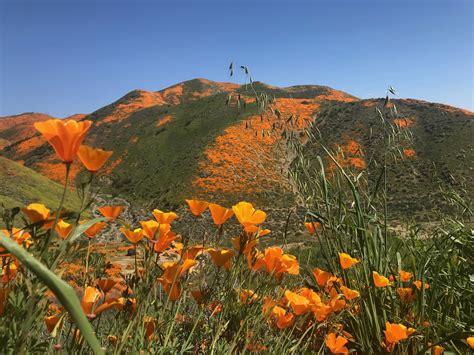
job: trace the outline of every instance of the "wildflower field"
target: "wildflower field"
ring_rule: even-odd
[[[312,135],[304,124],[289,122],[267,133],[266,139],[273,144],[278,139],[281,154],[273,161],[265,154],[256,154],[256,160],[265,158],[264,167],[269,170],[276,162],[289,161],[288,171],[271,173],[285,178],[293,197],[277,203],[294,205],[299,225],[289,226],[289,215],[283,231],[271,230],[265,209],[252,201],[236,201],[225,206],[191,196],[182,202],[182,212],[166,211],[155,205],[145,212],[147,217],[132,226],[122,217],[125,206],[100,202],[96,181],[113,152],[82,145],[93,122],[86,120],[49,120],[36,123],[35,128],[50,145],[63,164],[64,187],[57,206],[32,203],[23,208],[3,209],[3,228],[0,232],[0,248],[2,275],[0,286],[0,341],[2,353],[92,353],[123,354],[146,353],[256,353],[413,354],[470,353],[474,347],[473,289],[474,243],[469,204],[452,191],[443,195],[451,210],[429,226],[413,224],[400,229],[393,228],[387,209],[387,172],[390,165],[413,156],[407,124],[397,124],[396,109],[389,110],[389,119],[377,108],[383,129],[374,141],[384,149],[371,163],[363,161],[356,145],[350,143],[336,152],[321,145],[322,155],[308,155],[305,150],[308,141],[318,144],[319,138]],[[101,233],[112,231],[121,242],[109,245],[96,242]],[[78,182],[70,177],[71,163],[82,162],[84,172]],[[76,210],[66,209],[64,203],[71,194],[77,195],[80,202]],[[360,168],[362,163],[377,165],[379,173],[368,177]],[[291,242],[294,229],[303,231],[303,247]],[[242,167],[249,170],[256,166],[249,163]],[[229,177],[234,184],[239,184],[239,178]],[[111,255],[121,255],[121,260],[111,259]],[[187,222],[176,226],[180,218]],[[272,101],[262,96],[260,102]],[[274,238],[278,231],[284,238]]]

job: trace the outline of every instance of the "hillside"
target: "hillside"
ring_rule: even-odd
[[[173,205],[181,202],[183,197],[192,195],[223,200],[245,198],[256,199],[258,194],[265,194],[274,182],[274,178],[258,172],[252,164],[255,155],[271,157],[275,142],[267,136],[262,136],[261,132],[272,125],[272,117],[263,117],[259,114],[251,86],[228,83],[218,83],[203,79],[194,79],[157,92],[138,90],[133,91],[111,104],[85,117],[95,123],[88,136],[88,143],[115,151],[103,180],[108,191],[123,194],[133,201],[149,202]],[[276,106],[283,117],[293,114],[301,116],[301,124],[308,125],[321,104],[330,100],[356,100],[352,96],[326,87],[316,86],[297,86],[289,88],[278,88],[259,83],[253,83],[254,91],[263,91],[276,98]],[[60,165],[49,147],[35,137],[10,145],[2,151],[10,159],[22,161],[27,165],[52,179],[61,180]],[[75,165],[71,174],[76,174],[79,168]]]
[[[389,165],[388,171],[389,213],[395,216],[415,216],[428,218],[433,212],[442,213],[450,209],[450,206],[442,203],[440,187],[446,190],[453,188],[469,201],[474,198],[474,187],[472,183],[474,148],[474,113],[444,105],[415,100],[391,100],[396,107],[398,116],[389,108],[384,108],[384,98],[346,103],[341,103],[324,106],[318,114],[312,130],[322,144],[333,150],[340,164],[358,171],[364,170],[373,182],[379,177],[374,172],[381,170],[375,165],[375,161],[381,162],[383,152],[377,140],[383,129],[380,116],[375,107],[380,109],[386,120],[394,125],[396,131],[402,132],[408,130],[412,136],[402,140],[400,150],[394,153],[395,163]],[[318,144],[307,144],[305,154],[309,156],[325,155]],[[329,169],[334,168],[334,164],[326,158],[326,163]]]
[[[53,209],[57,207],[62,191],[61,185],[30,169],[8,159],[0,157],[0,204],[7,208],[22,207],[30,203],[36,202],[40,202]],[[76,211],[80,206],[80,202],[74,192],[70,192],[66,198],[65,207]]]
[[[357,151],[369,151],[371,146],[371,131],[376,130],[380,122],[374,106],[383,107],[383,100],[359,100],[353,96],[324,86],[304,85],[280,88],[257,82],[246,85],[213,82],[205,79],[193,79],[156,92],[135,90],[84,118],[95,122],[88,135],[88,144],[115,151],[101,178],[104,192],[123,196],[134,204],[159,206],[172,208],[181,203],[185,197],[205,198],[224,203],[245,199],[264,204],[283,194],[288,197],[288,190],[284,185],[289,162],[278,156],[279,146],[289,134],[298,134],[309,127],[316,134],[321,133],[323,142],[334,149],[338,145],[346,151],[345,163],[370,173],[371,167]],[[413,146],[405,147],[405,156],[391,173],[396,198],[391,202],[394,210],[415,210],[422,213],[437,206],[424,203],[423,191],[436,191],[440,182],[457,185],[468,196],[472,196],[472,187],[467,179],[473,157],[472,138],[472,113],[449,106],[414,100],[395,101],[401,118],[398,122],[402,128],[409,126],[414,136]],[[8,134],[21,137],[4,148],[2,154],[29,167],[54,180],[62,180],[62,166],[56,159],[50,147],[36,135],[22,135],[13,125]],[[263,94],[271,104],[264,113],[260,111]],[[309,144],[306,148],[308,154],[316,156],[320,152]],[[74,164],[72,171],[73,176],[79,171],[80,167]]]

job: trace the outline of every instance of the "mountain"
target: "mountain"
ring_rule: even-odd
[[[7,208],[22,207],[30,203],[39,202],[44,204],[53,209],[57,207],[63,190],[61,185],[30,169],[8,159],[0,157],[0,204]],[[80,202],[75,193],[71,192],[66,195],[65,207],[76,211],[80,206]]]
[[[258,82],[243,85],[215,82],[203,78],[186,81],[157,92],[134,90],[110,104],[80,119],[88,119],[94,122],[87,139],[88,144],[115,151],[101,177],[102,191],[118,194],[139,205],[151,205],[171,208],[182,203],[184,197],[206,198],[223,203],[246,199],[263,204],[274,203],[277,196],[288,196],[289,190],[285,178],[290,162],[277,153],[289,134],[302,134],[303,130],[321,131],[329,145],[341,144],[349,153],[359,145],[366,151],[370,146],[370,126],[376,124],[376,106],[383,107],[383,100],[361,100],[349,94],[323,86],[303,85],[281,88]],[[404,177],[409,181],[420,174],[431,175],[433,163],[448,175],[461,174],[464,179],[473,154],[468,138],[472,133],[472,113],[448,106],[412,100],[394,101],[405,119],[400,125],[410,125],[414,130],[415,141],[413,147],[407,147],[407,153],[418,166],[415,170],[406,170]],[[61,181],[63,174],[62,166],[56,159],[51,148],[34,134],[12,142],[1,151],[3,155],[13,160],[23,162],[27,166],[56,181]],[[354,153],[346,162],[361,170],[368,168],[366,162]],[[429,182],[417,177],[425,191],[437,190],[437,180]],[[307,148],[308,154],[319,154],[309,142]],[[72,172],[73,177],[80,169],[76,164]],[[405,189],[407,197],[412,186],[408,184]],[[262,113],[262,106],[268,108]],[[397,208],[406,208],[400,204]]]

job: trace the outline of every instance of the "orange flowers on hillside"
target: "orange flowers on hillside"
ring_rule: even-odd
[[[211,203],[209,205],[209,209],[211,213],[211,216],[213,220],[216,225],[221,225],[225,223],[229,218],[233,216],[234,212],[230,209],[221,206],[217,204]]]
[[[92,173],[96,173],[103,166],[107,160],[113,153],[112,151],[107,151],[100,149],[95,149],[91,147],[85,145],[81,145],[78,150],[78,156],[82,163],[86,168],[88,170]]]
[[[385,287],[390,285],[390,283],[389,279],[382,275],[381,275],[377,272],[373,271],[372,273],[375,286],[379,288]]]
[[[143,230],[140,228],[138,228],[133,230],[123,227],[121,227],[120,230],[132,244],[136,244],[139,242],[140,242],[144,235],[143,234]]]
[[[105,206],[98,208],[98,211],[105,217],[106,217],[108,221],[114,220],[122,213],[123,207],[124,206]]]
[[[92,123],[91,121],[83,121],[79,122],[72,120],[66,120],[52,119],[47,121],[35,122],[34,127],[38,130],[54,149],[56,153],[65,164],[71,164],[76,157],[80,146],[84,138]]]
[[[158,209],[154,209],[152,213],[158,223],[163,224],[171,224],[178,216],[176,213],[172,212],[164,212]]]
[[[310,234],[314,234],[316,231],[317,228],[318,230],[321,226],[322,225],[318,222],[305,222],[304,225],[307,230]]]
[[[332,333],[329,333],[326,339],[326,345],[332,353],[337,354],[347,354],[349,350],[345,346],[348,342],[349,341],[345,338],[341,336],[337,336],[334,332],[330,332]]]
[[[342,269],[347,269],[359,263],[361,261],[357,259],[352,257],[348,254],[344,253],[339,253],[339,259]]]
[[[256,210],[250,203],[242,201],[232,207],[233,211],[241,225],[245,227],[258,225],[264,222],[266,218],[266,213],[260,210]]]
[[[192,214],[195,216],[199,216],[208,208],[209,204],[208,202],[199,200],[191,200],[187,199],[184,201],[186,201],[190,209]]]

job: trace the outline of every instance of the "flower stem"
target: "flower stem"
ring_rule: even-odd
[[[68,186],[68,182],[70,170],[70,163],[66,163],[66,170],[64,187],[61,198],[55,217],[53,224],[49,233],[42,251],[40,256],[43,257],[48,248],[49,245],[51,241],[52,236],[55,231],[56,226],[60,217],[61,211],[63,207]]]

